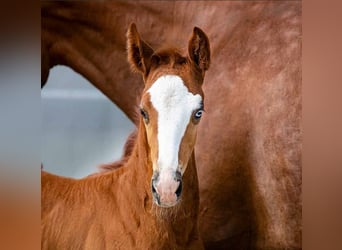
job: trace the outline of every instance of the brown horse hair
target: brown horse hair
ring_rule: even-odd
[[[157,189],[153,191],[155,171],[162,173],[163,168],[155,169],[153,154],[154,147],[151,143],[151,138],[156,135],[154,126],[158,117],[155,109],[150,106],[150,122],[148,127],[144,117],[140,117],[139,128],[137,132],[133,132],[125,146],[125,154],[123,162],[117,162],[114,170],[106,173],[98,174],[78,180],[58,176],[42,171],[41,177],[42,181],[42,249],[57,249],[76,248],[99,249],[103,248],[118,249],[134,249],[138,247],[142,249],[203,249],[203,244],[198,232],[199,191],[194,149],[196,126],[192,119],[192,112],[189,113],[188,121],[178,149],[179,159],[177,165],[186,164],[180,180],[174,178],[172,181],[182,183],[181,196],[176,203],[163,203],[162,199],[156,198]],[[129,28],[128,35],[128,43],[130,47],[128,58],[131,64],[139,70],[144,71],[151,67],[145,75],[145,92],[153,85],[156,76],[168,74],[177,74],[184,79],[182,91],[188,91],[182,97],[186,102],[190,100],[200,108],[203,96],[201,89],[203,77],[196,77],[196,73],[204,76],[204,72],[198,72],[202,67],[201,63],[194,61],[186,64],[172,61],[179,55],[176,51],[168,51],[169,65],[163,64],[147,65],[150,55],[136,54],[136,49],[141,50],[145,49],[133,23]],[[196,57],[200,60],[204,54],[209,55],[209,42],[203,31],[195,27],[189,43],[190,60],[193,60],[194,49],[204,40],[204,45],[196,51]],[[150,94],[148,92],[142,99],[146,105],[151,105]],[[157,197],[164,197],[167,202],[171,195],[160,192]],[[166,99],[174,98],[172,90]],[[139,62],[143,60],[144,66]],[[204,60],[210,60],[209,56]]]
[[[199,127],[195,149],[200,193],[200,209],[199,224],[201,236],[207,249],[300,249],[302,242],[302,193],[301,150],[302,146],[301,97],[301,34],[301,1],[244,1],[240,3],[233,1],[77,1],[42,1],[41,6],[42,23],[41,27],[42,85],[46,83],[50,69],[55,65],[65,65],[82,75],[121,109],[138,128],[139,116],[135,114],[144,87],[139,76],[132,73],[126,60],[127,54],[124,35],[129,22],[134,21],[144,28],[143,35],[154,46],[170,41],[174,45],[183,45],[188,33],[195,23],[201,24],[211,38],[213,61],[205,79],[206,112]]]

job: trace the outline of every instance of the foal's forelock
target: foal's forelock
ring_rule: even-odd
[[[157,159],[154,159],[153,166],[154,170],[163,171],[179,171],[183,174],[185,170],[185,166],[180,166],[179,152],[181,143],[191,119],[193,112],[201,107],[202,99],[201,95],[191,93],[181,78],[176,75],[164,75],[157,79],[147,91],[150,95],[150,100],[158,115],[157,122],[157,138],[158,150]]]

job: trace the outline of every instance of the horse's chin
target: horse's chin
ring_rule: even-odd
[[[157,201],[153,201],[155,202],[153,203],[159,207],[164,208],[171,208],[176,206],[179,202],[180,201],[176,201],[171,203],[158,203]]]
[[[170,223],[178,216],[179,216],[180,209],[182,208],[181,201],[180,199],[179,201],[175,202],[172,204],[157,204],[154,200],[153,204],[151,212],[156,216],[157,221],[164,223]]]

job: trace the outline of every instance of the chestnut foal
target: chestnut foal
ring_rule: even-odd
[[[139,37],[135,24],[130,24],[127,34],[128,59],[133,69],[141,73],[145,83],[140,105],[141,115],[137,138],[131,155],[124,166],[110,172],[88,177],[78,180],[56,176],[42,171],[42,238],[41,243],[43,249],[203,249],[203,244],[198,231],[199,191],[194,152],[197,128],[202,115],[204,98],[202,90],[203,77],[210,64],[210,51],[208,38],[203,31],[195,27],[188,45],[189,57],[184,57],[175,49],[164,49],[155,51]]]

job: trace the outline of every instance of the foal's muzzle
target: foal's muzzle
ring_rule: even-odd
[[[170,172],[165,174],[159,174],[159,172],[155,172],[152,177],[151,186],[154,202],[158,205],[162,207],[170,207],[176,205],[179,200],[180,196],[182,192],[182,180],[181,173],[178,171],[174,172]]]

